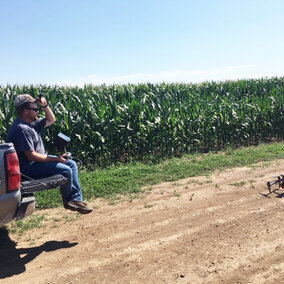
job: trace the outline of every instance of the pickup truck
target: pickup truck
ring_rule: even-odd
[[[35,210],[36,200],[34,193],[40,191],[58,187],[65,184],[67,180],[63,175],[55,175],[47,178],[39,179],[25,179],[21,176],[18,157],[13,145],[13,143],[0,144],[0,227],[14,219],[20,220],[21,219],[32,214]]]

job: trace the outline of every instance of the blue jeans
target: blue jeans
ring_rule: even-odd
[[[60,174],[67,178],[68,180],[66,185],[60,187],[63,203],[68,202],[72,200],[75,201],[82,201],[83,197],[81,188],[78,177],[78,170],[76,162],[70,159],[66,163],[56,162],[32,162],[31,164],[21,168],[21,172],[25,175],[34,179],[48,177],[53,175]]]

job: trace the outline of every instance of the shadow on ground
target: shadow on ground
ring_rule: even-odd
[[[41,245],[36,247],[22,248],[17,249],[17,243],[10,239],[8,230],[3,226],[0,230],[0,279],[6,278],[15,275],[20,274],[26,271],[25,265],[30,262],[43,252],[51,252],[60,249],[69,248],[77,245],[79,243],[71,243],[67,241],[49,241]]]

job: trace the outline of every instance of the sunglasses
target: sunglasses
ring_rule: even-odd
[[[39,112],[39,109],[37,108],[28,108],[26,109],[32,110],[36,112]]]

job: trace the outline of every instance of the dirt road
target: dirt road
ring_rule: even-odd
[[[266,197],[261,194],[267,194],[266,183],[271,177],[284,172],[284,160],[271,164],[263,164],[253,168],[238,168],[229,170],[206,177],[196,177],[154,186],[143,198],[122,201],[115,205],[110,205],[106,201],[96,200],[93,204],[98,207],[89,215],[77,217],[76,213],[66,211],[62,208],[36,212],[45,215],[44,227],[29,231],[22,236],[10,235],[3,239],[9,245],[9,249],[2,249],[0,279],[0,283],[156,283],[284,283],[284,228],[283,224],[284,200],[280,192]]]

